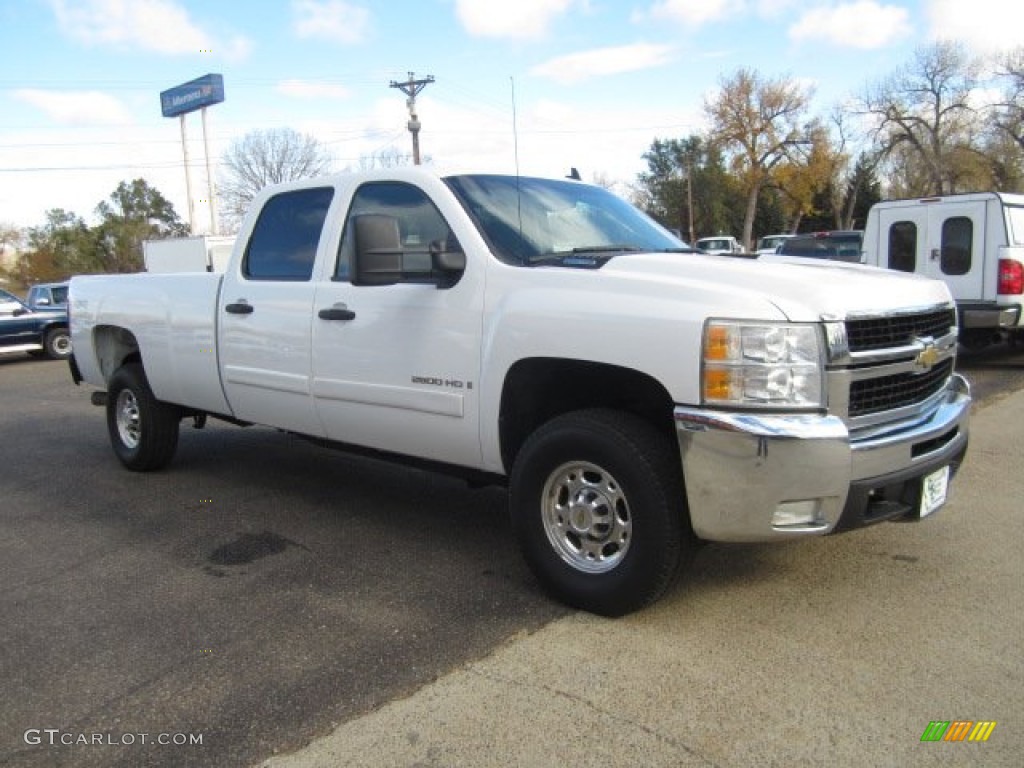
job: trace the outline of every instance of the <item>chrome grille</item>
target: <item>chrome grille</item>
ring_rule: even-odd
[[[851,382],[850,388],[849,417],[863,416],[893,410],[920,403],[942,390],[953,371],[953,359],[948,359],[936,365],[928,371],[922,373],[910,372]]]
[[[877,350],[908,345],[916,338],[940,338],[949,334],[956,324],[955,312],[952,308],[926,313],[846,320],[846,329],[850,352],[857,352]]]

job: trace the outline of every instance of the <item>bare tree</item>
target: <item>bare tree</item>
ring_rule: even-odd
[[[977,158],[971,159],[978,121],[970,99],[977,82],[977,64],[970,59],[961,44],[943,41],[917,50],[911,63],[883,81],[867,88],[859,103],[859,111],[874,119],[874,135],[881,156],[889,166],[890,178],[903,188],[896,191],[910,195],[946,194],[957,191],[965,176],[973,176],[977,170]]]
[[[289,128],[254,131],[237,140],[229,147],[222,160],[224,168],[220,179],[221,213],[228,227],[236,226],[256,194],[266,185],[318,176],[331,172],[335,162],[326,147],[314,137],[299,133]]]
[[[803,142],[803,121],[808,108],[811,92],[789,79],[763,80],[755,70],[741,69],[730,78],[723,79],[719,94],[705,102],[704,109],[712,124],[711,140],[730,155],[731,164],[747,195],[742,238],[745,249],[752,249],[752,231],[761,189],[769,180],[775,168],[791,157],[794,145]]]
[[[1024,46],[1004,55],[997,66],[996,75],[1005,85],[1000,101],[993,105],[993,126],[1015,143],[1020,150],[1024,150]]]
[[[362,171],[377,169],[387,169],[414,165],[412,153],[406,153],[393,146],[389,146],[360,156],[357,164],[356,169]],[[427,157],[425,161],[429,164],[431,158]],[[347,170],[353,170],[351,165]]]

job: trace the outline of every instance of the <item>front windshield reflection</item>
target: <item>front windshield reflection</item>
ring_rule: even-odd
[[[560,256],[598,253],[604,259],[623,252],[688,250],[687,245],[648,216],[614,194],[602,188],[571,181],[505,176],[473,175],[449,177],[446,181],[475,221],[495,254],[506,263],[521,265],[548,261]]]

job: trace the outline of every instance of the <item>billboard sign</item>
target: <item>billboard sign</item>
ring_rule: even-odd
[[[160,96],[163,117],[174,117],[211,105],[225,101],[224,92],[223,77],[219,74],[208,74],[204,76],[162,92]]]

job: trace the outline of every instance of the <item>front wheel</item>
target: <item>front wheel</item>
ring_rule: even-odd
[[[566,604],[602,615],[619,616],[641,608],[657,599],[671,582],[681,563],[690,556],[694,540],[687,521],[680,463],[670,438],[636,416],[616,411],[590,410],[564,414],[543,425],[526,441],[516,460],[510,481],[510,504],[514,529],[527,562],[547,591]]]
[[[47,331],[43,341],[44,353],[48,358],[57,360],[66,359],[71,355],[72,351],[71,335],[68,328],[58,327]]]
[[[162,468],[170,462],[176,450],[179,431],[180,413],[176,407],[158,400],[151,391],[142,366],[138,364],[128,364],[116,370],[109,383],[106,408],[108,431],[114,452],[125,467],[134,471],[150,471]]]

